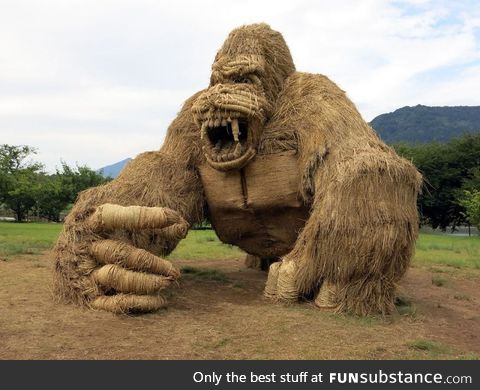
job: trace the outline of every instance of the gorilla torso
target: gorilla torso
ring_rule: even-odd
[[[206,164],[200,167],[200,173],[209,209],[210,219],[219,237],[223,242],[236,245],[251,254],[262,257],[275,257],[284,255],[291,250],[298,236],[298,232],[302,229],[308,217],[309,208],[302,200],[300,194],[300,177],[296,152],[294,150],[280,153],[259,155],[242,169],[224,172],[216,170]]]

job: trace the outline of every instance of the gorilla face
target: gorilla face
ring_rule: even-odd
[[[207,161],[214,168],[220,170],[239,169],[248,163],[255,155],[263,127],[271,112],[270,104],[265,95],[262,79],[265,71],[264,62],[260,56],[248,55],[231,58],[222,58],[214,63],[210,86],[204,93],[200,95],[193,107],[194,116],[200,128],[200,135],[202,140],[204,153]]]
[[[243,168],[256,154],[265,124],[272,115],[276,99],[282,88],[285,80],[295,69],[289,50],[282,36],[265,24],[255,24],[238,28],[231,33],[218,53],[212,68],[210,86],[197,99],[192,107],[192,112],[198,126],[206,160],[213,168],[224,171]]]

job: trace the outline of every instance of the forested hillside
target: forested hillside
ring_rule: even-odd
[[[429,106],[418,105],[413,107],[408,106],[398,109],[393,112],[380,115],[373,119],[370,124],[384,141],[388,143],[426,143],[434,141],[444,142],[467,133],[473,133],[480,132],[480,106],[429,107]]]

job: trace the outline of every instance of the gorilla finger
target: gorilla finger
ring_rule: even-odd
[[[95,231],[121,229],[132,231],[147,229],[161,229],[179,223],[188,227],[188,223],[175,211],[171,209],[162,207],[127,206],[127,207],[107,203],[97,207],[95,211],[89,218],[89,222]]]
[[[166,307],[167,303],[166,299],[159,295],[143,295],[121,294],[110,296],[102,296],[98,297],[91,302],[90,306],[95,309],[108,311],[119,314],[124,313],[139,313],[152,312],[164,307]]]
[[[118,292],[127,293],[131,293],[143,295],[153,294],[169,286],[174,279],[170,277],[161,276],[157,275],[138,272],[127,270],[116,264],[108,264],[92,272],[92,277],[97,284],[105,288],[113,288]]]
[[[90,250],[91,254],[95,257],[100,264],[118,264],[128,269],[147,272],[170,277],[177,278],[180,276],[180,272],[173,266],[171,262],[156,256],[149,252],[143,249],[137,248],[124,242],[115,240],[102,240],[93,243]]]
[[[187,224],[181,223],[176,223],[161,230],[161,233],[166,239],[174,242],[182,239],[186,237],[188,230],[189,226],[187,222]]]

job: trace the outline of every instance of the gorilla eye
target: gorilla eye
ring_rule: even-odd
[[[236,78],[232,81],[235,83],[239,83],[250,84],[252,83],[252,80],[248,77],[238,77],[240,78]]]

